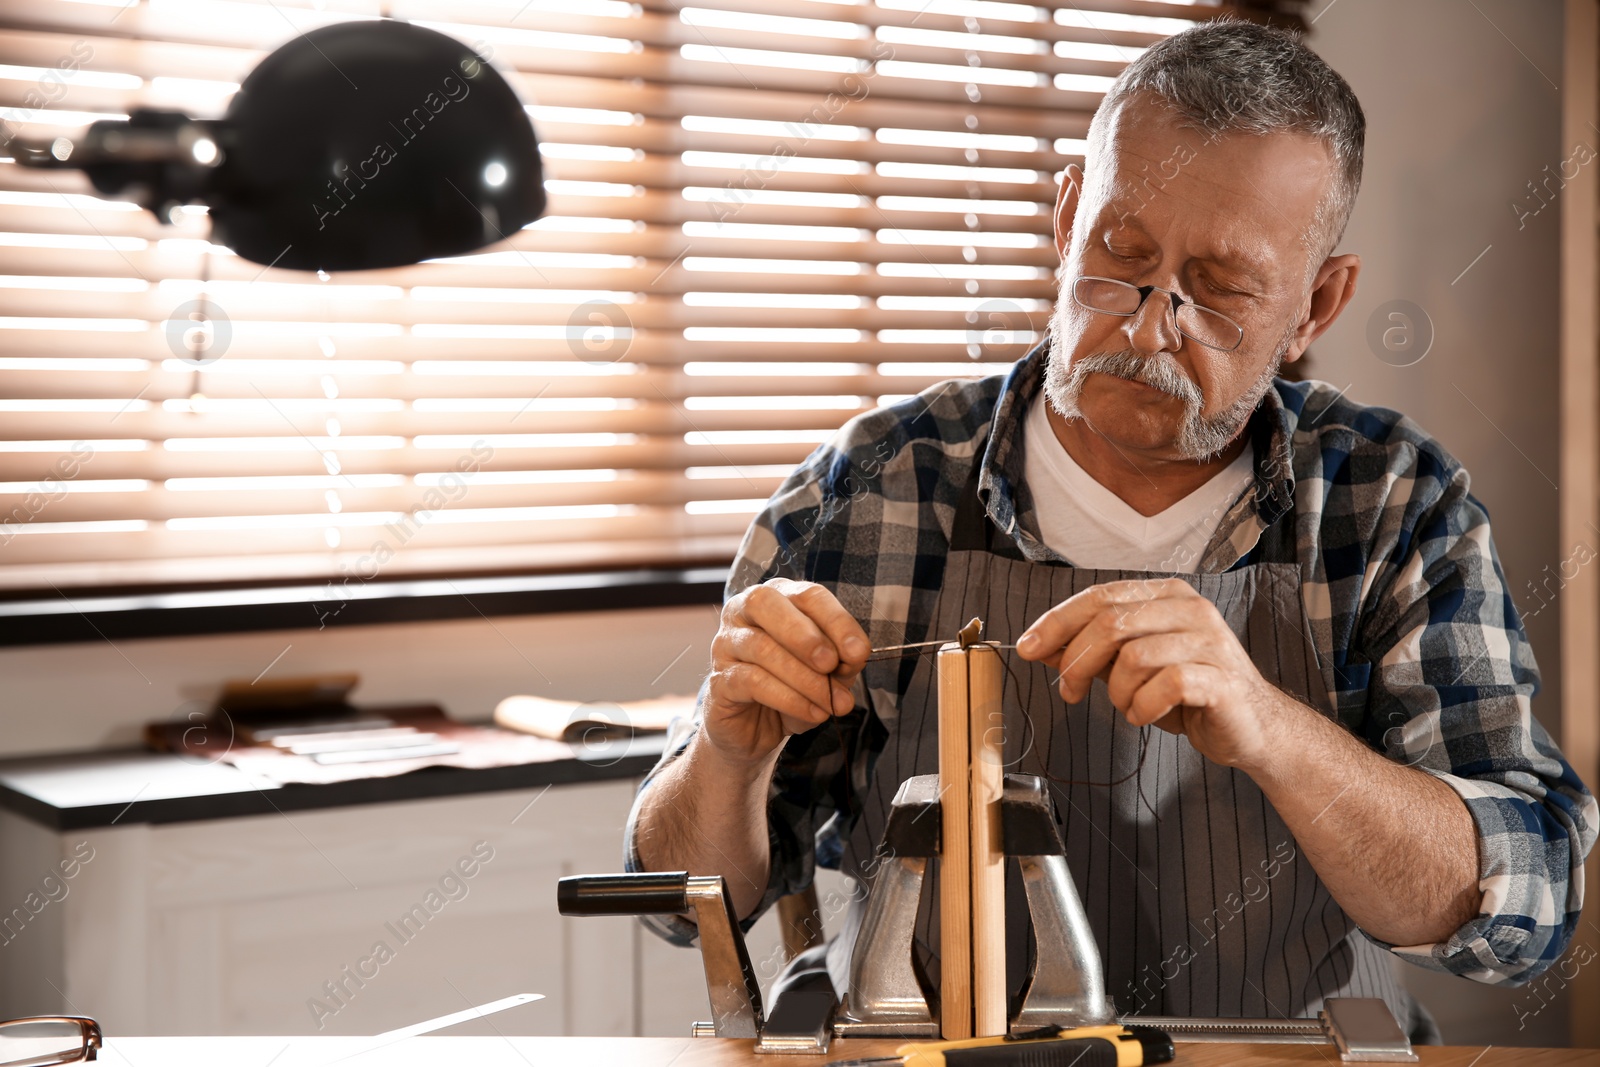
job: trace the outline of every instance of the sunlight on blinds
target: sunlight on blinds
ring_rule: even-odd
[[[0,137],[45,136],[148,106],[219,118],[240,81],[271,48],[312,27],[380,15],[411,20],[464,41],[512,80],[536,125],[548,179],[548,216],[486,251],[394,270],[328,276],[257,267],[210,242],[204,208],[184,207],[165,225],[131,204],[102,200],[79,175],[0,164],[0,588],[57,588],[549,569],[727,560],[753,514],[796,463],[852,416],[950,377],[1000,372],[1041,337],[1052,297],[1051,212],[1059,170],[1077,159],[1099,94],[1143,47],[1221,9],[1134,0],[1025,4],[984,0],[702,0],[679,8],[669,0],[402,0],[383,6],[361,0],[0,0]],[[360,196],[348,177],[333,197]]]

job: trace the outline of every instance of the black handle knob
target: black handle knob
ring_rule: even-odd
[[[558,886],[558,912],[568,916],[678,914],[691,910],[686,896],[689,876],[686,872],[645,872],[616,874],[571,876],[560,879]]]
[[[1009,1042],[972,1048],[949,1050],[944,1053],[946,1067],[1116,1067],[1120,1060],[1117,1045],[1106,1038],[1088,1038]]]

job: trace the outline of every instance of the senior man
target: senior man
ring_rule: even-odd
[[[1017,651],[1006,696],[1008,766],[1048,776],[1064,818],[1069,857],[1119,1010],[1209,1016],[1310,1016],[1328,996],[1381,996],[1417,1040],[1438,1040],[1430,1019],[1395,980],[1387,954],[1486,983],[1515,983],[1535,977],[1565,950],[1581,909],[1583,859],[1595,839],[1596,803],[1529,710],[1538,672],[1466,470],[1417,424],[1393,411],[1356,404],[1325,383],[1279,379],[1352,299],[1361,261],[1336,249],[1359,187],[1365,119],[1347,83],[1290,34],[1226,20],[1190,29],[1150,48],[1117,79],[1092,123],[1085,169],[1067,167],[1054,219],[1061,285],[1046,341],[1002,376],[948,383],[852,420],[785,482],[749,530],[732,574],[698,714],[641,789],[628,829],[628,867],[723,875],[746,926],[777,898],[807,886],[818,863],[866,880],[892,795],[906,776],[936,771],[936,694],[930,657],[868,658],[869,647],[949,637],[974,614]],[[925,905],[915,951],[929,981],[937,980],[938,926]],[[861,903],[855,898],[827,966],[841,989]],[[1025,921],[1007,930],[1013,990],[1029,954]],[[656,919],[661,933],[687,944],[693,925]]]

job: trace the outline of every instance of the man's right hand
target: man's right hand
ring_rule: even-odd
[[[792,734],[809,730],[833,716],[848,714],[854,706],[850,686],[865,664],[870,648],[866,633],[829,590],[815,583],[776,578],[745,590],[728,601],[722,612],[720,629],[712,644],[712,668],[703,715],[706,739],[725,760],[752,765],[766,760]]]

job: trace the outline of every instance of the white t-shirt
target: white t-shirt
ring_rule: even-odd
[[[1234,461],[1194,491],[1156,515],[1145,517],[1087,474],[1055,437],[1046,413],[1047,402],[1042,395],[1035,399],[1025,420],[1024,479],[1034,503],[1043,543],[1079,568],[1195,573],[1203,552],[1226,512],[1254,479],[1253,449],[1247,446]]]

